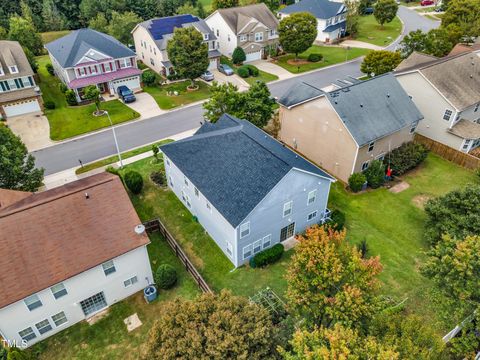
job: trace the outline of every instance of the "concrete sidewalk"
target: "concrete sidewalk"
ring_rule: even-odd
[[[342,47],[349,47],[362,48],[374,50],[381,50],[386,48],[379,46],[365,42],[361,41],[353,40],[346,40],[338,44]]]

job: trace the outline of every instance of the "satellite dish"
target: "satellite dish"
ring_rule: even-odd
[[[134,230],[136,234],[140,235],[144,233],[145,231],[145,226],[142,224],[140,224],[134,227],[136,228]]]

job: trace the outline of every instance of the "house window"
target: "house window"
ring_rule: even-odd
[[[212,212],[211,204],[207,201],[206,204],[207,209],[211,212]]]
[[[257,241],[253,244],[253,250],[254,254],[255,254],[261,251],[262,249],[262,239],[261,239]]]
[[[120,68],[124,68],[131,67],[131,65],[130,58],[124,58],[119,60],[120,66]]]
[[[150,57],[150,62],[153,67],[155,64],[153,59],[151,58]]]
[[[328,26],[332,24],[332,18],[328,18],[330,19],[327,19],[326,24],[326,26]]]
[[[91,74],[97,74],[97,66],[93,66],[89,67],[90,71]]]
[[[310,221],[317,217],[317,211],[315,211],[313,212],[309,214],[308,213],[307,221]]]
[[[317,190],[313,190],[308,193],[308,198],[307,205],[309,205],[315,202],[316,198]]]
[[[294,202],[290,201],[286,203],[285,203],[283,207],[283,217],[285,217],[291,215],[292,211],[293,203]]]
[[[375,144],[375,142],[371,142],[368,147],[368,152],[369,152],[373,151]]]
[[[248,258],[252,255],[252,244],[249,245],[243,248],[243,258],[244,260]]]
[[[35,325],[38,331],[41,335],[51,330],[52,328],[52,327],[47,319],[44,320],[36,324]]]
[[[199,197],[199,192],[197,188],[195,186],[194,190],[195,196],[198,197]]]
[[[227,241],[226,243],[227,245],[226,250],[227,248],[227,253],[231,256],[233,256],[233,248],[232,244]]]
[[[465,139],[463,144],[462,149],[463,151],[467,151],[470,145],[471,141],[470,139]]]
[[[67,322],[67,318],[64,312],[63,311],[59,313],[52,316],[52,319],[56,327],[57,327]]]
[[[124,281],[124,286],[125,288],[129,287],[138,282],[138,280],[137,276],[135,276],[131,278]]]
[[[247,36],[245,35],[240,35],[240,41],[243,42],[247,41]]]
[[[209,38],[209,34],[207,33],[205,34],[203,34],[203,38],[206,42]]]
[[[111,64],[109,63],[104,63],[104,66],[105,72],[110,72],[112,71]]]
[[[385,157],[385,156],[384,152],[383,154],[381,154],[374,158],[377,160],[383,161]]]
[[[363,163],[362,166],[362,171],[364,171],[368,168],[369,164],[369,161],[367,161]]]
[[[36,338],[36,336],[32,328],[30,327],[27,328],[19,332],[20,337],[24,340],[27,341],[31,340],[35,338]]]
[[[474,112],[477,112],[478,111],[480,107],[480,103],[478,103],[475,105]]]
[[[191,200],[189,196],[187,195],[185,195],[185,200],[188,207],[191,208]]]
[[[111,260],[102,264],[102,267],[105,275],[107,276],[111,274],[116,272],[116,269],[113,260]]]
[[[167,158],[166,160],[167,166],[170,166],[170,162]]]
[[[57,299],[58,299],[68,294],[68,293],[63,283],[60,283],[50,288],[52,293],[56,300]]]
[[[271,29],[270,32],[270,37],[272,37],[276,35],[276,30],[275,29]]]
[[[219,29],[217,29],[216,32],[217,38],[219,35]]]
[[[171,177],[170,175],[169,177],[169,182],[171,187],[173,188],[174,187],[172,178]]]
[[[243,238],[249,235],[250,233],[250,224],[248,221],[240,226],[240,238]]]
[[[447,109],[446,109],[444,114],[443,117],[444,120],[449,121],[453,112],[451,110]]]
[[[17,66],[11,66],[10,65],[9,70],[11,74],[15,74],[19,72]]]
[[[256,33],[255,34],[255,41],[263,41],[263,32],[258,32]]]
[[[189,184],[189,183],[186,177],[184,177],[184,182],[186,187],[187,186],[188,188]]]
[[[42,306],[43,305],[41,301],[38,296],[36,294],[24,299],[24,302],[30,311],[31,311]]]
[[[271,244],[271,234],[268,235],[263,238],[263,247],[264,249],[270,246]]]
[[[230,35],[228,35],[227,38],[228,41],[230,41]]]
[[[410,134],[414,133],[418,125],[418,122],[414,122],[416,123],[413,123],[410,129]]]

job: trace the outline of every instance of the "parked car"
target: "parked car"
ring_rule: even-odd
[[[222,73],[228,76],[233,75],[234,73],[233,69],[229,66],[226,64],[222,64],[218,65],[218,70]]]
[[[127,86],[123,85],[117,88],[117,93],[120,99],[125,103],[130,103],[135,101],[136,99],[135,95],[133,93]]]
[[[214,74],[211,72],[207,70],[206,72],[201,75],[201,79],[205,80],[206,81],[213,81],[214,79]]]
[[[433,5],[435,4],[434,0],[422,0],[420,3],[421,6],[426,6]]]
[[[366,15],[370,15],[374,13],[374,8],[372,7],[366,7],[365,9],[364,7],[363,14]]]

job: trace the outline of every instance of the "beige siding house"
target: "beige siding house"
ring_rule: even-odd
[[[366,170],[372,160],[381,159],[391,150],[412,139],[417,125],[423,117],[393,75],[388,74],[361,82],[352,78],[339,82],[334,90],[324,91],[306,83],[299,83],[294,86],[279,100],[281,128],[279,136],[282,141],[341,180],[347,182],[350,174]]]
[[[412,98],[415,103],[425,117],[418,127],[417,132],[422,135],[460,151],[469,152],[480,146],[480,58],[473,52],[463,52],[459,54],[439,59],[420,54],[414,53],[400,64],[395,71],[395,76],[405,90]]]

